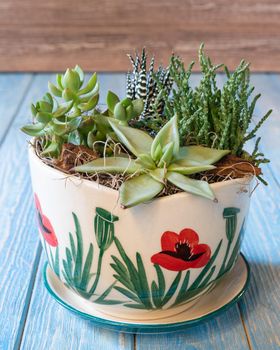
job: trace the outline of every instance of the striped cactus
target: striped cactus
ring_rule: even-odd
[[[135,58],[130,55],[128,55],[133,68],[132,72],[128,72],[127,76],[126,91],[127,98],[134,99],[141,98],[144,103],[144,108],[139,118],[141,120],[158,116],[162,116],[164,111],[164,101],[160,97],[160,90],[165,89],[168,95],[172,86],[172,80],[170,76],[168,68],[163,68],[161,65],[156,71],[154,68],[154,57],[152,57],[148,68],[147,65],[147,55],[145,50],[143,48],[141,56],[136,53]],[[161,87],[159,89],[157,81],[160,82]]]

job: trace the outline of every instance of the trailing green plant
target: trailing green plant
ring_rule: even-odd
[[[199,84],[196,88],[192,88],[190,84],[190,79],[194,62],[192,62],[186,69],[181,58],[177,56],[173,55],[170,60],[169,71],[171,78],[174,82],[174,87],[172,90],[172,97],[167,93],[164,86],[158,80],[158,85],[160,89],[160,98],[164,100],[165,104],[164,114],[168,121],[177,113],[180,136],[180,144],[185,145],[193,144],[202,145],[218,149],[230,149],[231,153],[240,157],[249,158],[244,152],[244,147],[245,143],[255,137],[258,130],[273,111],[269,110],[255,126],[251,127],[253,117],[256,103],[261,95],[252,96],[254,89],[250,84],[250,75],[249,64],[242,60],[234,72],[230,73],[227,67],[223,64],[213,65],[209,57],[205,56],[203,43],[199,51],[199,60],[202,76]],[[255,152],[250,159],[254,164],[258,165],[267,161],[258,150],[259,139],[257,139]],[[217,69],[223,67],[226,74],[227,79],[221,90],[217,86]],[[162,126],[167,120],[162,119]]]
[[[158,133],[154,139],[146,132],[129,127],[121,125],[111,118],[109,122],[119,140],[136,158],[126,157],[108,157],[96,159],[86,164],[74,168],[76,172],[96,173],[101,172],[134,174],[135,175],[123,182],[120,188],[120,199],[122,207],[131,207],[141,203],[152,199],[160,193],[168,182],[187,192],[202,196],[211,199],[215,198],[213,191],[207,182],[193,179],[186,176],[215,168],[212,164],[216,162],[230,152],[227,150],[219,150],[198,146],[179,147],[179,136],[177,120],[177,116],[174,116]]]
[[[165,103],[163,99],[159,97],[159,89],[158,85],[160,84],[161,90],[164,90],[167,95],[170,93],[173,81],[170,76],[168,67],[164,69],[161,65],[157,70],[154,67],[155,60],[153,56],[148,67],[147,64],[147,55],[144,48],[141,55],[136,53],[135,57],[128,55],[133,68],[132,73],[127,73],[126,92],[128,99],[135,99],[139,98],[143,100],[144,104],[144,107],[138,122],[134,122],[134,125],[138,127],[144,127],[147,129],[153,129],[157,122],[158,117],[163,117]]]

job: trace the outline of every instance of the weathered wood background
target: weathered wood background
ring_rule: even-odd
[[[81,1],[67,0],[47,0],[43,1],[29,0],[0,0],[0,71],[52,71],[63,70],[78,63],[86,70],[111,71],[125,71],[130,67],[125,54],[135,49],[145,46],[155,53],[163,63],[167,63],[168,56],[173,51],[181,55],[187,60],[195,58],[199,43],[203,41],[207,44],[206,48],[215,61],[227,63],[232,69],[243,57],[252,62],[252,69],[256,71],[280,71],[280,4],[279,0],[156,0],[85,0]]]

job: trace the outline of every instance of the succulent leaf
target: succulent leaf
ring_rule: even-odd
[[[174,172],[168,172],[167,175],[167,179],[173,184],[186,192],[201,196],[209,199],[214,200],[215,196],[211,188],[207,182],[198,180],[191,179],[181,174]]]
[[[44,155],[50,156],[54,156],[54,157],[58,156],[61,151],[62,141],[58,139],[54,139],[44,150],[41,154]]]
[[[214,169],[215,167],[216,166],[210,165],[205,165],[201,164],[189,166],[181,166],[176,163],[172,163],[168,168],[168,171],[175,172],[186,175],[194,174],[197,173]]]
[[[49,90],[53,95],[58,97],[62,97],[62,91],[53,84],[50,82],[48,82],[48,86]]]
[[[144,174],[132,178],[126,181],[121,185],[120,190],[120,197],[121,205],[127,208],[131,207],[144,202],[148,201],[152,199],[160,193],[164,187],[164,185],[149,175]]]
[[[81,122],[82,118],[80,117],[78,117],[66,122],[62,122],[57,119],[53,119],[52,122],[52,129],[55,134],[59,136],[61,136],[67,133],[71,132],[76,129],[77,129]]]
[[[126,117],[126,110],[122,103],[120,102],[118,102],[115,106],[113,113],[115,118],[121,121],[125,121],[127,120]]]
[[[187,146],[185,147],[181,147],[176,157],[176,160],[180,160],[180,164],[184,165],[183,164],[185,159],[188,161],[192,160],[196,162],[198,162],[202,164],[211,164],[215,163],[225,156],[226,155],[230,153],[230,151],[228,150],[220,150],[212,148],[205,147],[199,146]]]
[[[78,65],[76,65],[74,69],[79,75],[80,80],[81,84],[80,82],[80,87],[82,86],[84,79],[84,73],[80,66]]]
[[[50,113],[45,112],[41,111],[40,111],[36,114],[36,118],[38,122],[46,124],[52,119],[52,114]]]
[[[99,83],[97,83],[93,90],[88,93],[84,95],[80,96],[79,97],[78,101],[81,103],[86,102],[93,97],[99,93]]]
[[[141,167],[148,169],[155,169],[156,167],[156,166],[153,160],[149,154],[140,154],[136,160],[135,162],[140,165],[141,165]]]
[[[166,169],[162,168],[157,168],[149,171],[149,175],[155,179],[155,180],[160,182],[164,184],[164,182],[166,175]]]
[[[90,78],[88,82],[84,88],[80,90],[77,94],[78,96],[86,94],[92,91],[96,86],[98,84],[97,79],[97,75],[95,72]]]
[[[56,79],[59,89],[62,91],[64,88],[62,84],[62,74],[57,74]]]
[[[119,98],[116,94],[111,91],[108,91],[106,102],[107,102],[107,105],[109,109],[112,113],[114,113],[114,109],[117,103],[120,102]]]
[[[75,145],[81,145],[83,143],[83,139],[79,131],[77,130],[75,130],[71,132],[68,135],[67,142],[70,143],[74,144]]]
[[[92,161],[86,164],[75,167],[73,170],[79,172],[94,173],[98,172],[109,173],[134,173],[140,170],[140,168],[133,159],[129,158],[119,157],[108,157],[104,158],[99,158]]]
[[[65,88],[62,93],[62,98],[66,101],[74,101],[76,99],[76,95],[73,91],[68,88]]]
[[[162,158],[161,156],[160,160],[158,164],[158,167],[167,167],[170,163],[173,157],[174,142],[171,142],[164,147]]]
[[[153,142],[151,148],[151,155],[155,161],[156,149],[159,145],[163,148],[171,142],[175,143],[174,144],[173,149],[173,155],[176,156],[179,151],[179,137],[177,121],[177,116],[175,115],[174,117],[170,119],[170,121],[165,124],[162,129],[160,129]]]
[[[99,99],[99,94],[98,94],[94,96],[88,101],[89,102],[79,104],[79,106],[77,106],[81,109],[80,110],[84,112],[85,111],[89,111],[96,107],[97,104]]]
[[[78,92],[81,83],[79,74],[74,70],[68,68],[66,72],[62,78],[62,82],[61,80],[62,85],[64,88],[68,88],[74,92]]]
[[[71,101],[67,102],[66,102],[60,105],[59,106],[55,112],[53,113],[53,117],[56,118],[60,117],[67,113],[72,107],[73,106],[73,102]]]
[[[137,157],[142,154],[149,154],[153,140],[148,134],[141,130],[140,130],[125,126],[122,126],[112,118],[107,118],[113,130],[121,142]]]
[[[33,117],[35,117],[37,113],[37,109],[35,105],[33,104],[31,104],[31,108],[30,106]]]
[[[142,99],[136,99],[132,101],[133,110],[133,114],[132,118],[135,118],[139,116],[143,111],[144,107],[144,103]]]
[[[44,129],[45,125],[44,123],[38,123],[34,124],[31,124],[23,126],[21,129],[23,132],[31,136],[43,136],[45,133],[43,129]]]

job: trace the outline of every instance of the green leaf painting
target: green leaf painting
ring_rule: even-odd
[[[94,236],[98,249],[94,249],[94,244],[90,243],[87,250],[84,246],[82,231],[77,215],[72,213],[75,229],[75,234],[69,233],[69,246],[65,248],[64,256],[60,262],[61,248],[56,244],[55,250],[45,243],[44,245],[51,267],[58,277],[62,277],[66,285],[83,297],[98,304],[107,305],[121,304],[129,308],[147,310],[165,309],[185,304],[209,288],[227,272],[233,267],[238,255],[244,231],[244,220],[237,238],[237,216],[241,209],[232,207],[224,208],[223,217],[225,221],[225,236],[218,244],[212,253],[206,244],[200,244],[198,234],[191,229],[184,229],[178,234],[169,231],[163,234],[161,239],[163,251],[154,255],[151,259],[152,267],[154,271],[154,278],[150,281],[146,270],[151,268],[145,264],[140,252],[136,252],[134,258],[128,256],[122,244],[115,234],[115,223],[120,219],[103,208],[97,207],[93,222]],[[102,274],[103,256],[112,244],[116,247],[117,254],[111,255],[111,261],[110,265],[114,282],[103,291],[97,293],[97,288]],[[226,251],[221,267],[217,271],[217,263],[221,247],[226,242]],[[200,270],[195,280],[191,280],[191,268],[201,266]],[[165,269],[174,271],[174,277],[167,283]],[[181,256],[184,249],[186,254],[191,254],[189,258]],[[113,291],[120,297],[110,297]],[[192,252],[188,251],[189,243],[192,248]],[[91,271],[96,267],[95,273]],[[172,250],[169,254],[168,248]],[[168,259],[165,263],[163,259]],[[183,262],[178,262],[181,258]]]

